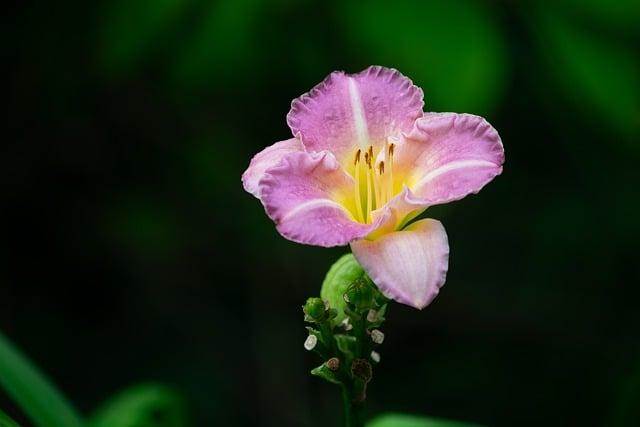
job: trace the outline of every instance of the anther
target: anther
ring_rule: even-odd
[[[358,164],[360,160],[361,151],[359,148],[356,152],[354,160],[354,165],[356,165]]]
[[[379,171],[380,175],[383,175],[384,173],[384,161],[380,161],[379,166]]]
[[[390,157],[392,157],[394,153],[395,145],[394,143],[390,143],[388,147],[388,153]]]

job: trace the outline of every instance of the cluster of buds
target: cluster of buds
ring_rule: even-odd
[[[372,366],[380,362],[380,354],[374,349],[384,341],[384,334],[379,328],[384,321],[388,300],[365,274],[361,273],[350,277],[348,282],[340,281],[325,281],[322,292],[332,298],[325,299],[317,298],[309,298],[303,307],[305,321],[313,325],[308,328],[309,334],[304,344],[305,349],[312,350],[326,360],[323,364],[312,370],[312,374],[344,387],[349,391],[353,403],[363,402],[366,397],[366,388],[372,377]],[[348,276],[338,271],[335,277],[344,277]],[[342,266],[348,265],[343,262]]]

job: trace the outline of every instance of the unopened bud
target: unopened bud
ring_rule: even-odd
[[[383,332],[377,329],[375,329],[370,332],[372,341],[376,344],[382,344],[384,340],[384,336],[385,337]]]
[[[344,329],[345,331],[349,331],[354,328],[353,327],[349,320],[349,318],[345,318],[340,324]]]
[[[376,310],[372,309],[371,308],[367,314],[367,318],[366,316],[368,322],[372,323],[376,321],[378,317],[378,313]]]
[[[318,339],[315,335],[309,335],[306,339],[304,343],[304,347],[307,351],[311,351],[312,350],[316,347]]]
[[[334,357],[327,360],[326,365],[331,371],[336,372],[340,367],[340,359],[336,358],[338,357]]]
[[[320,298],[308,298],[308,299],[304,306],[303,305],[303,310],[305,314],[308,319],[320,320],[324,317],[326,309],[326,305],[324,301]]]
[[[360,310],[369,309],[372,305],[374,301],[374,290],[371,284],[365,278],[361,278],[354,281],[347,290],[344,296],[345,301],[356,306],[356,308]]]
[[[376,363],[379,363],[381,359],[381,357],[379,353],[375,351],[372,351],[370,355],[371,359]]]
[[[370,363],[365,359],[357,358],[359,359],[354,359],[352,363],[351,370],[353,376],[358,378],[366,383],[371,379],[372,375],[372,368]]]

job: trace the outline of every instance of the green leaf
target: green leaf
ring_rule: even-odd
[[[0,333],[0,385],[7,393],[21,408],[36,427],[81,427],[83,424],[79,416],[71,405],[66,399],[32,363]]]
[[[0,411],[0,427],[20,427],[17,423],[1,410]]]
[[[186,407],[183,399],[179,394],[170,388],[159,384],[150,383],[136,385],[128,388],[121,392],[101,406],[93,415],[90,420],[89,427],[185,427],[187,423]]]
[[[488,2],[468,0],[434,0],[418,2],[410,0],[395,0],[391,8],[387,0],[373,0],[364,4],[358,0],[344,1],[345,7],[340,8],[346,39],[353,44],[352,49],[363,58],[363,67],[370,63],[395,67],[425,90],[426,111],[461,111],[484,114],[494,109],[507,81],[507,52],[505,38],[496,21],[497,15]]]
[[[640,133],[640,62],[630,47],[616,41],[607,39],[577,26],[557,14],[551,14],[541,7],[533,18],[532,26],[536,31],[540,50],[546,57],[550,71],[558,81],[575,107],[595,121],[595,127],[601,122],[623,135],[631,137]]]
[[[479,425],[441,419],[421,417],[403,414],[389,413],[377,417],[366,424],[366,427],[480,427]]]
[[[346,317],[344,311],[346,304],[343,296],[349,286],[356,280],[360,278],[365,274],[363,269],[356,260],[352,253],[344,255],[335,262],[328,271],[321,288],[321,298],[329,302],[330,307],[336,309],[338,313],[335,322],[339,323]]]
[[[315,376],[319,377],[331,383],[337,384],[341,384],[341,381],[337,378],[336,374],[332,371],[324,364],[323,364],[311,370],[311,374]]]

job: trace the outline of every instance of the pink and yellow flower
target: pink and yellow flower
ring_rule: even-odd
[[[449,249],[447,235],[441,223],[433,219],[413,220],[430,206],[451,202],[477,192],[502,171],[504,152],[500,137],[494,128],[481,117],[468,114],[444,113],[423,113],[423,91],[397,70],[373,66],[357,74],[333,73],[309,92],[293,101],[286,119],[294,137],[274,144],[256,155],[242,178],[244,188],[260,200],[281,235],[290,240],[305,244],[329,247],[349,244],[357,260],[384,294],[398,302],[422,309],[435,298],[446,279]]]

